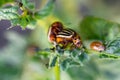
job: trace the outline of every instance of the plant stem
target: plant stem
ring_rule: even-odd
[[[60,66],[58,65],[59,61],[58,63],[59,57],[54,68],[55,80],[60,80]]]

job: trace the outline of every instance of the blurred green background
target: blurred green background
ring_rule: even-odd
[[[41,19],[37,20],[37,23],[34,25],[27,25],[30,27],[24,30],[23,30],[18,26],[6,30],[11,26],[10,21],[6,20],[1,20],[0,23],[0,80],[55,80],[55,76],[53,70],[54,69],[47,69],[46,64],[48,64],[48,57],[44,56],[35,57],[35,50],[37,46],[41,49],[43,49],[48,48],[52,46],[48,41],[47,38],[47,32],[50,25],[52,23],[55,21],[61,21],[64,25],[65,27],[73,29],[79,33],[83,42],[85,46],[89,49],[89,45],[91,41],[98,40],[102,41],[103,42],[115,39],[115,37],[120,35],[120,30],[119,26],[120,20],[120,9],[119,11],[120,4],[120,0],[56,0],[54,4],[53,10],[51,11],[49,15]],[[97,56],[90,55],[90,57],[88,61],[84,62],[84,65],[81,67],[71,67],[65,71],[61,70],[61,80],[120,80],[120,61],[119,59],[113,60],[115,59],[105,59],[107,58],[101,59]],[[40,9],[44,6],[47,1],[48,0],[35,0],[36,9]],[[29,28],[31,27],[32,29]]]

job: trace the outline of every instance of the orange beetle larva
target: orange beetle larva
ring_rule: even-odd
[[[100,51],[100,52],[105,50],[105,46],[100,42],[99,41],[95,41],[91,43],[90,46],[91,49],[96,51]]]
[[[58,22],[54,22],[50,27],[48,33],[48,38],[49,42],[53,43],[54,45],[55,46],[61,44],[63,48],[66,48],[68,44],[71,44],[71,47],[74,47],[72,46],[77,47],[81,47],[82,43],[82,42],[79,35],[73,30],[71,29],[65,28],[64,30],[62,23]]]

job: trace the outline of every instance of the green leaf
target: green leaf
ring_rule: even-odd
[[[106,46],[106,51],[107,53],[116,54],[120,55],[120,37],[117,37],[117,38],[108,42]]]
[[[82,21],[80,25],[80,34],[83,40],[89,39],[89,40],[91,39],[104,40],[102,41],[114,39],[118,34],[119,32],[120,34],[120,25],[116,23],[111,22],[103,19],[90,16],[86,16],[88,17],[85,17]]]
[[[15,0],[0,0],[0,7],[10,2],[13,2]]]
[[[14,19],[19,17],[18,13],[17,12],[18,8],[16,7],[7,7],[9,8],[4,8],[0,9],[0,20],[4,20],[2,19],[6,20],[9,20]]]
[[[53,56],[55,57],[52,57],[51,62],[50,61],[49,67],[54,67],[57,61],[57,56]]]
[[[81,53],[80,49],[73,49],[71,52],[71,56],[75,58],[76,57],[79,55],[81,55]]]
[[[34,27],[36,23],[36,20],[32,18],[32,17],[28,15],[28,16],[21,17],[13,19],[11,21],[12,26],[20,25],[22,29],[23,29],[27,28],[25,27],[30,28],[28,25],[32,25]]]
[[[81,49],[73,49],[72,51],[71,50],[66,52],[66,51],[64,51],[64,54],[62,54],[63,56],[60,57],[60,61],[62,62],[60,63],[61,67],[63,70],[66,70],[71,67],[83,66],[83,63],[85,60],[88,60],[88,55],[85,53],[85,51]],[[63,58],[64,57],[64,58]]]
[[[60,65],[63,70],[65,70],[69,68],[70,66],[70,64],[69,64],[71,60],[72,59],[68,58],[64,60],[63,60]]]
[[[101,58],[94,56],[96,55],[92,55],[89,60],[85,62],[83,67],[72,67],[67,70],[68,71],[70,76],[72,76],[74,77],[71,79],[75,80],[100,80],[98,79],[107,80],[118,80],[119,78],[120,71],[119,69],[120,63],[119,65],[120,59],[115,59],[105,58],[99,59]]]
[[[37,57],[42,56],[48,57],[49,56],[51,52],[49,51],[41,50],[35,53],[37,54],[34,56],[39,56]]]
[[[79,61],[77,62],[81,61],[80,62],[88,59],[88,56],[85,50],[83,49],[75,49],[71,51],[71,57],[77,60]]]
[[[25,29],[29,23],[30,22],[29,18],[25,17],[23,17],[19,19],[19,23],[22,28]]]
[[[0,20],[4,20],[2,19],[6,20],[10,20],[11,21],[11,25],[14,26],[18,25],[22,27],[22,29],[25,29],[27,26],[28,24],[28,28],[35,25],[36,23],[36,21],[35,16],[37,19],[36,14],[35,12],[35,15],[31,14],[27,14],[23,16],[24,15],[19,15],[18,10],[19,10],[19,6],[17,5],[13,6],[0,9]],[[43,17],[47,16],[51,11],[53,7],[54,0],[49,0],[45,7],[41,10],[37,12],[38,16]],[[22,0],[23,6],[23,8],[24,6],[27,12],[28,12],[32,11],[34,14],[33,9],[33,8],[36,6],[32,4],[35,4],[29,0]],[[23,12],[24,14],[24,11]]]
[[[115,24],[111,24],[107,25],[112,27],[110,28],[109,29],[109,30],[107,34],[108,34],[105,39],[106,41],[110,41],[115,39],[115,38],[120,36],[120,24],[114,23]]]
[[[82,54],[80,55],[78,55],[79,60],[83,62],[84,60],[88,60],[88,56],[86,52],[82,52]]]
[[[12,27],[13,26],[20,25],[22,29],[25,29],[29,22],[28,22],[26,17],[22,17],[24,18],[20,18],[12,19],[11,22]]]
[[[11,25],[14,26],[19,25],[24,29],[25,29],[27,25],[33,22],[34,20],[32,17],[27,15],[23,17],[20,17],[22,16],[18,14],[18,7],[13,6],[9,7],[0,9],[0,20],[10,20],[11,21]]]
[[[19,8],[15,6],[11,6],[12,7],[2,8],[2,9],[0,9],[0,20],[10,20],[11,21],[12,26],[20,25],[23,29],[26,28],[27,25],[30,23],[30,21],[32,22],[34,19],[31,19],[31,17],[30,16],[27,16],[27,15],[23,17],[22,17],[18,14],[18,10]],[[30,19],[31,19],[31,20]]]
[[[34,11],[35,9],[35,1],[27,0],[23,0],[20,2],[22,2],[24,7],[31,11]]]
[[[48,0],[47,4],[43,7],[44,8],[39,11],[35,13],[35,17],[39,19],[44,18],[42,17],[48,16],[51,12],[52,11],[55,0]]]

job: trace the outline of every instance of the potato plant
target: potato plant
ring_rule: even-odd
[[[19,26],[23,31],[27,29],[29,29],[32,31],[29,36],[22,36],[17,34],[13,32],[7,33],[7,37],[9,41],[9,44],[4,49],[0,50],[0,80],[118,80],[120,79],[119,75],[120,71],[119,67],[120,65],[119,60],[120,62],[120,24],[101,17],[96,17],[96,15],[91,15],[79,16],[76,11],[78,6],[77,2],[79,2],[79,0],[75,0],[75,2],[71,1],[49,0],[1,0],[0,3],[0,20],[6,20],[10,21],[11,25],[6,31],[8,31],[14,27]],[[49,42],[47,38],[48,36],[48,30],[51,24],[56,21],[58,21],[63,24],[65,28],[69,28],[74,30],[81,38],[82,43],[82,47],[78,48],[74,47],[71,50],[69,47],[70,45],[67,46],[67,48],[61,48],[61,45],[57,46],[54,50],[50,49],[54,47],[54,45]],[[105,48],[101,51],[97,51],[90,48],[90,44],[95,41],[99,41],[103,44]],[[30,68],[30,67],[34,67],[34,68]],[[32,76],[29,75],[34,75]],[[34,71],[35,68],[35,72]]]

